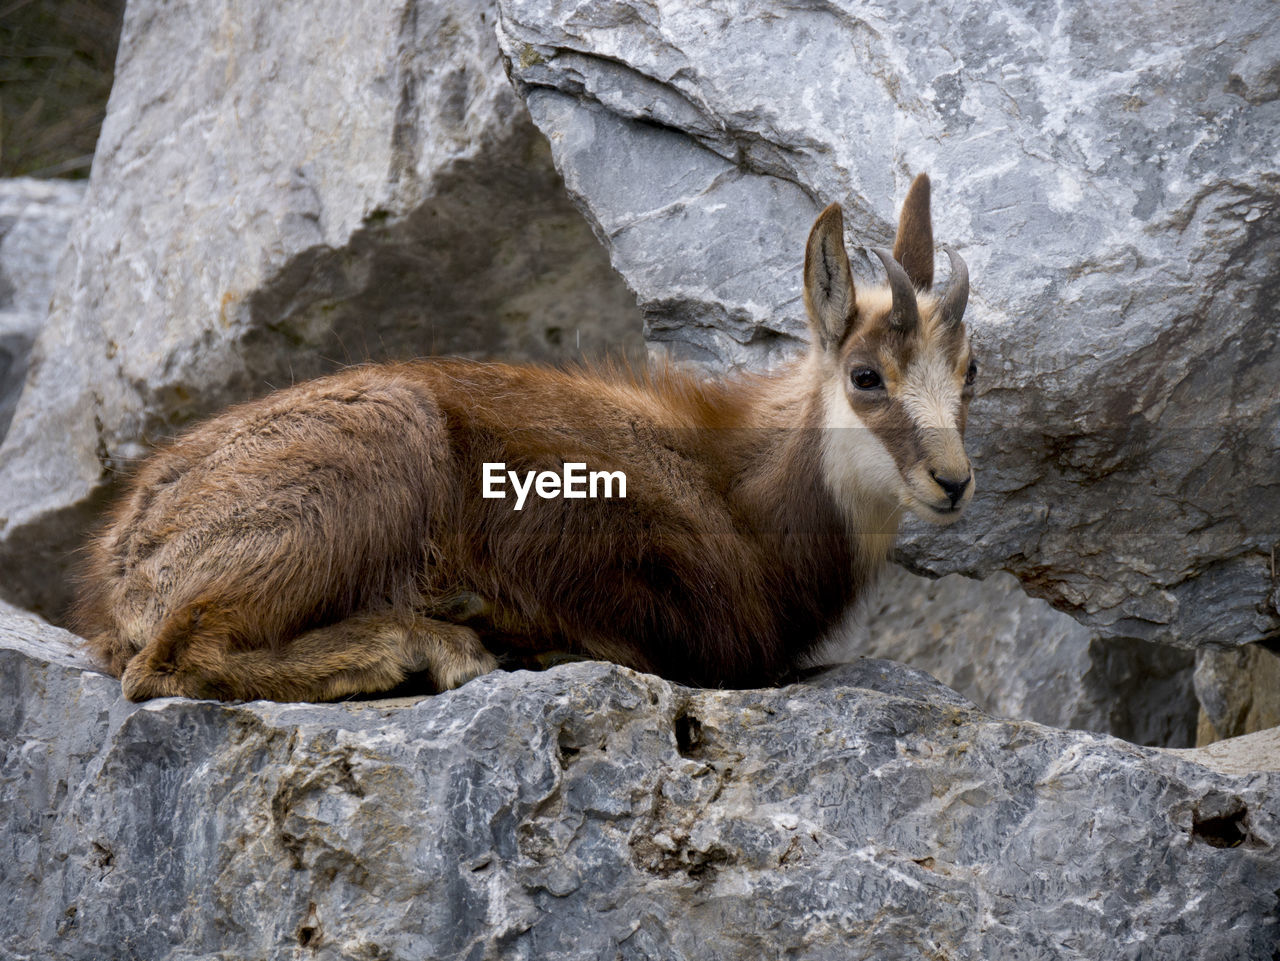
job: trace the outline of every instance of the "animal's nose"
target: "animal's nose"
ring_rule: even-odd
[[[964,494],[972,478],[972,473],[968,474],[961,480],[957,481],[931,471],[931,476],[947,495],[952,507],[956,506]]]

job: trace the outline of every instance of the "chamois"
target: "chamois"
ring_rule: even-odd
[[[804,250],[803,287],[812,343],[806,355],[781,370],[713,382],[682,371],[555,370],[441,359],[353,367],[231,408],[176,439],[144,461],[88,550],[74,620],[131,700],[173,695],[226,699],[324,700],[384,691],[423,671],[440,691],[498,667],[495,651],[511,657],[554,651],[604,659],[696,686],[753,686],[777,681],[822,639],[886,560],[904,507],[936,523],[954,522],[973,495],[973,476],[962,441],[975,370],[962,318],[968,295],[968,269],[953,251],[947,289],[935,293],[928,178],[922,173],[909,188],[892,253],[877,249],[888,284],[855,291],[838,204],[817,217]],[[570,464],[626,475],[625,498],[528,498],[521,508],[481,491],[487,464],[558,472]]]

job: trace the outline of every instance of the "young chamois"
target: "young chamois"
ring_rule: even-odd
[[[782,371],[712,383],[669,369],[636,376],[440,360],[354,367],[233,408],[179,437],[144,462],[87,553],[76,624],[134,701],[169,695],[227,699],[323,700],[386,690],[421,671],[442,691],[497,667],[495,653],[558,651],[610,660],[696,686],[758,686],[778,679],[834,625],[887,558],[903,507],[941,524],[956,520],[975,488],[961,439],[975,371],[962,318],[968,295],[967,269],[954,252],[946,292],[932,291],[934,258],[928,180],[921,174],[907,195],[893,252],[875,251],[887,270],[887,286],[855,291],[837,204],[820,213],[807,242],[802,282],[813,342],[806,356]],[[500,463],[520,477],[573,465],[625,475],[625,497],[526,498],[484,496],[486,465]]]

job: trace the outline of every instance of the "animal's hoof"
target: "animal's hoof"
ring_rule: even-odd
[[[143,654],[134,656],[121,675],[122,692],[127,700],[139,702],[159,697],[172,696],[179,694],[176,678],[170,673],[161,673],[154,670]]]
[[[437,606],[436,616],[449,622],[459,624],[486,618],[493,612],[493,604],[475,592],[463,591],[442,600]]]
[[[449,664],[442,666],[440,670],[433,672],[433,678],[440,691],[457,688],[474,678],[495,670],[499,667],[499,661],[486,650],[479,653],[470,653],[453,658]]]

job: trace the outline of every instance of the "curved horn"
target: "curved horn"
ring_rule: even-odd
[[[944,328],[955,328],[959,326],[966,308],[969,292],[969,279],[967,267],[964,261],[949,245],[945,249],[950,261],[951,270],[947,288],[939,309]]]
[[[914,287],[902,266],[895,260],[889,251],[881,248],[872,248],[872,252],[876,254],[884,265],[892,293],[892,306],[889,322],[891,328],[905,332],[918,329],[920,321]]]

